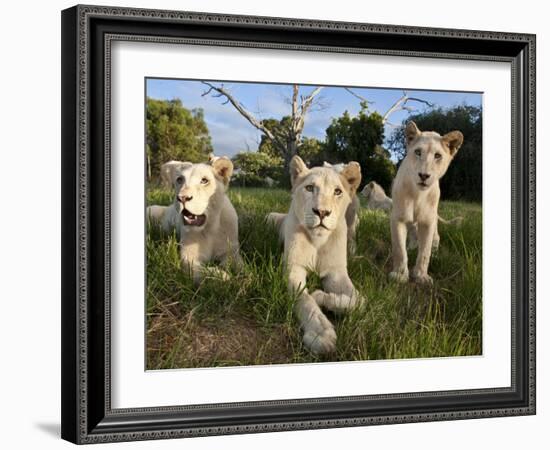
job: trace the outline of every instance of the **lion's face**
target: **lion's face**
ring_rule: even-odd
[[[223,195],[228,184],[233,168],[232,162],[226,158],[220,158],[211,164],[194,164],[187,162],[172,161],[163,165],[161,171],[164,180],[170,182],[174,189],[176,204],[180,212],[181,221],[183,226],[190,230],[201,230],[206,225],[211,214]]]
[[[290,162],[290,169],[292,185],[292,197],[293,209],[301,225],[307,230],[310,235],[318,237],[326,236],[336,229],[339,224],[344,219],[346,210],[361,180],[360,165],[355,162],[348,163],[340,174],[331,168],[319,167],[309,169],[300,157],[296,156]]]
[[[404,162],[404,167],[413,183],[419,190],[427,190],[445,174],[452,160],[463,143],[463,134],[459,131],[453,131],[443,136],[435,132],[421,132],[413,121],[408,123],[405,131],[407,152]]]

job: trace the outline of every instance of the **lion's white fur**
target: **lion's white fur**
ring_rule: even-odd
[[[384,190],[378,183],[372,181],[365,185],[361,193],[365,198],[367,202],[367,208],[373,210],[382,210],[388,212],[390,212],[392,208],[392,199],[387,196]]]
[[[367,208],[373,210],[382,210],[391,213],[393,203],[391,198],[387,196],[383,188],[378,183],[371,181],[362,189],[361,194],[367,199]],[[407,245],[407,249],[414,249],[418,247],[416,227],[413,223],[408,226]],[[438,215],[438,223],[440,222],[449,225],[455,224],[458,225],[462,222],[463,217],[459,216],[447,220]],[[432,250],[437,250],[439,247],[440,239],[438,225],[436,225],[432,244]]]
[[[226,194],[226,190],[233,170],[232,162],[226,158],[218,158],[210,164],[194,164],[187,162],[171,161],[161,166],[161,177],[164,182],[171,185],[174,191],[174,202],[169,206],[152,205],[147,208],[147,216],[149,220],[157,222],[165,231],[169,232],[175,229],[180,239],[180,257],[183,270],[191,270],[194,281],[198,283],[208,271],[225,278],[228,274],[220,268],[205,270],[203,264],[212,261],[217,261],[224,265],[230,264],[240,268],[242,261],[239,253],[238,232],[238,218],[235,210]],[[203,224],[190,226],[184,219],[183,214],[184,209],[193,215],[205,217]]]
[[[347,235],[348,252],[353,256],[356,252],[356,231],[359,221],[360,201],[355,193],[352,197],[351,202],[346,211]],[[332,164],[325,161],[324,160],[323,167],[334,169],[337,173],[342,173],[346,166],[344,163]]]
[[[347,236],[346,211],[361,180],[360,165],[351,161],[339,175],[335,170],[319,167],[309,169],[299,157],[295,155],[290,164],[290,170],[292,189],[292,199],[288,214],[271,213],[268,217],[269,221],[279,226],[284,242],[284,258],[288,279],[289,290],[297,295],[296,311],[304,332],[303,342],[315,354],[329,353],[335,350],[336,338],[334,327],[322,311],[321,306],[336,312],[346,311],[361,301],[361,297],[355,289],[347,273]],[[322,279],[323,290],[309,293],[306,287],[306,279],[309,271],[316,271]]]
[[[398,170],[392,189],[391,229],[393,269],[389,277],[400,282],[408,281],[409,275],[406,246],[407,232],[412,226],[416,229],[418,244],[418,254],[415,266],[411,274],[412,279],[420,283],[431,283],[432,279],[428,274],[428,268],[431,255],[433,241],[437,234],[438,210],[440,195],[439,180],[445,173],[463,142],[463,134],[457,130],[442,136],[435,132],[421,132],[414,122],[409,122],[405,130],[407,153]]]

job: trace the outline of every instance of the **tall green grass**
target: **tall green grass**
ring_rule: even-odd
[[[476,355],[481,354],[482,316],[482,224],[481,204],[442,201],[439,214],[445,218],[464,216],[462,225],[439,225],[441,240],[440,249],[431,257],[430,272],[434,280],[434,287],[421,287],[413,284],[399,285],[389,281],[391,240],[388,214],[362,209],[357,234],[357,254],[349,259],[349,274],[355,285],[368,299],[363,306],[343,316],[328,315],[335,324],[338,337],[336,354],[322,358],[313,357],[302,345],[299,325],[293,313],[294,299],[287,292],[282,257],[282,246],[274,229],[265,223],[265,215],[272,211],[287,212],[291,194],[280,189],[232,188],[228,193],[239,215],[239,236],[245,268],[228,281],[208,277],[197,288],[180,268],[176,236],[151,227],[147,235],[147,365],[149,369],[328,361],[368,360]],[[152,188],[148,193],[148,204],[170,204],[172,193]],[[319,287],[321,281],[313,274],[308,282],[311,288]],[[410,266],[417,254],[409,251]]]

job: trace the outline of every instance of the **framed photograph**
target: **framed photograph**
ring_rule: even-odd
[[[62,11],[62,437],[77,444],[535,414],[535,35],[91,6],[76,6]]]

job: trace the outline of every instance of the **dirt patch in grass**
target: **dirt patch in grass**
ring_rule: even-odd
[[[191,312],[180,318],[174,315],[165,313],[153,317],[150,323],[147,339],[147,353],[148,369],[167,368],[204,367],[287,363],[292,360],[295,353],[287,327],[283,325],[271,325],[267,327],[261,327],[252,320],[236,316],[213,320],[196,320]]]

